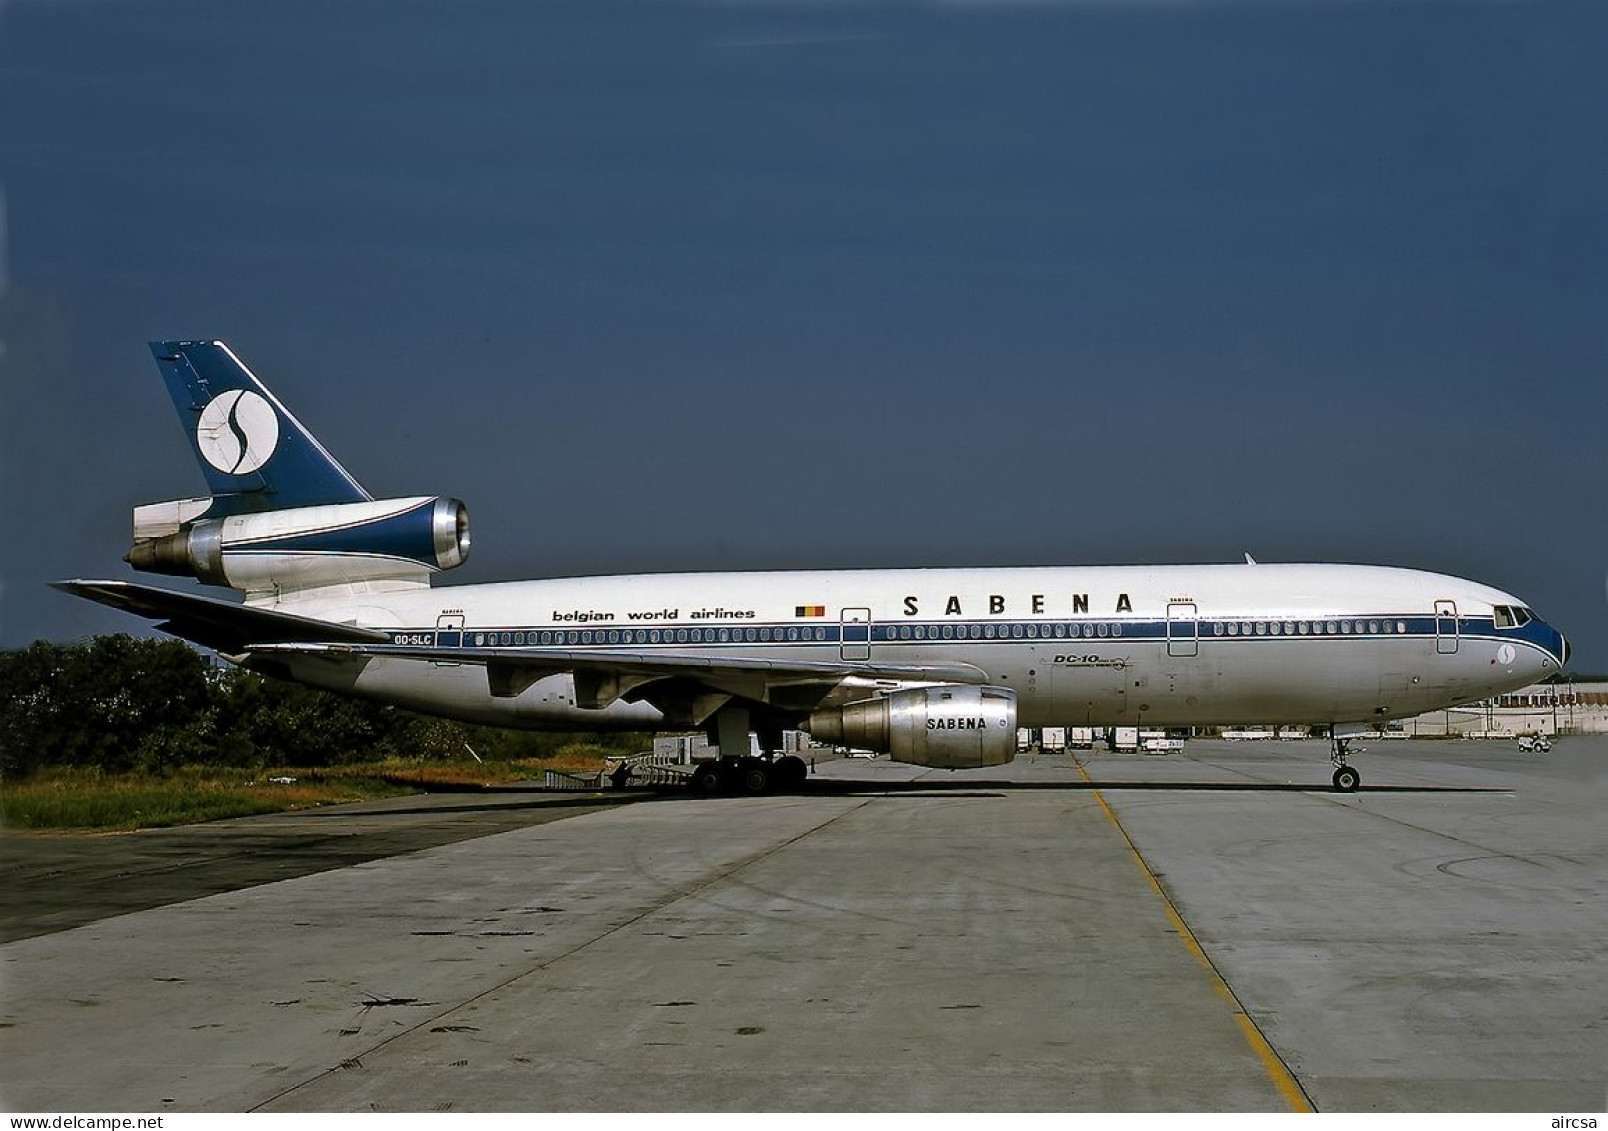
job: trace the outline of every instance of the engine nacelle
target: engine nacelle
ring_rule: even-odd
[[[195,577],[208,584],[227,585],[250,593],[274,589],[298,589],[363,581],[424,581],[429,573],[456,567],[467,558],[470,542],[466,507],[458,500],[431,496],[296,508],[184,522],[185,503],[158,504],[136,511],[136,538],[163,529],[166,522],[180,525],[174,532],[138,540],[124,560],[138,570]]]
[[[1017,695],[1010,689],[956,684],[899,690],[886,696],[812,713],[806,728],[817,740],[888,753],[894,760],[929,767],[956,769],[1002,765],[1012,761],[1016,751]]]

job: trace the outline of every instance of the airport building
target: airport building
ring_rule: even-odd
[[[1401,731],[1408,737],[1512,738],[1525,734],[1563,735],[1608,733],[1608,682],[1539,684],[1472,704],[1428,713],[1401,722]]]
[[[1608,734],[1608,681],[1534,685],[1475,703],[1432,712],[1388,724],[1380,737],[1395,738],[1478,738],[1512,740],[1524,735]],[[1117,752],[1166,752],[1175,748],[1175,739],[1186,736],[1218,737],[1233,740],[1316,738],[1327,735],[1326,727],[1275,727],[1249,724],[1230,728],[1178,728],[1168,731],[1150,731],[1137,728],[1092,728],[1096,742],[1074,742],[1061,736],[1084,733],[1088,728],[1050,728],[1019,731],[1018,747],[1023,751],[1034,748],[1048,753],[1071,746],[1098,746]],[[1149,741],[1165,738],[1167,743]]]

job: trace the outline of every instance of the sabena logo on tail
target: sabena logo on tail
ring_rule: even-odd
[[[220,394],[206,405],[197,423],[196,436],[199,452],[212,467],[223,473],[234,475],[249,474],[264,466],[273,455],[278,445],[279,425],[277,414],[265,398],[250,390],[232,390]]]

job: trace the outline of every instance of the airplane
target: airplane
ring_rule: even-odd
[[[222,341],[153,341],[151,348],[207,483],[209,495],[135,507],[133,545],[125,559],[135,570],[189,577],[244,594],[240,602],[118,580],[69,580],[56,588],[160,622],[158,627],[263,674],[477,724],[546,730],[706,730],[720,754],[692,773],[693,790],[763,792],[802,785],[807,768],[797,755],[777,756],[784,728],[921,766],[956,769],[1003,765],[1014,758],[1018,726],[1322,725],[1329,731],[1333,789],[1353,793],[1362,779],[1348,760],[1350,741],[1385,722],[1508,692],[1560,672],[1570,656],[1566,639],[1513,594],[1456,577],[1396,567],[1332,564],[1230,564],[638,574],[431,587],[433,575],[464,563],[471,545],[465,504],[439,495],[376,499],[359,484]]]

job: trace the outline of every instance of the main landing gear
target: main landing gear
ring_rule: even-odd
[[[715,716],[712,736],[716,741],[720,757],[699,764],[688,779],[689,788],[696,794],[744,793],[752,795],[795,790],[803,785],[808,773],[808,765],[796,755],[775,756],[774,748],[781,745],[779,728],[771,734],[761,727],[761,742],[767,751],[761,757],[750,753],[750,713],[745,706],[731,705],[721,709]]]
[[[796,790],[803,785],[808,773],[808,765],[794,754],[772,759],[750,756],[728,759],[722,758],[701,763],[687,780],[692,793],[706,795],[741,793],[755,795]]]
[[[1360,774],[1356,769],[1348,764],[1349,748],[1352,738],[1339,736],[1331,729],[1331,762],[1335,767],[1332,778],[1333,787],[1336,792],[1345,793],[1355,793],[1360,788]]]

